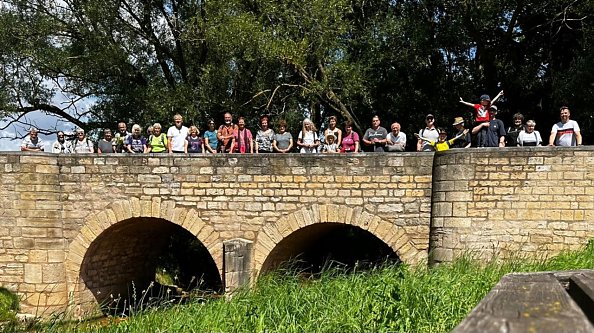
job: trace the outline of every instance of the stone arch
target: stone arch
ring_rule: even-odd
[[[279,219],[274,223],[265,224],[258,234],[254,247],[254,270],[258,275],[268,257],[276,246],[283,240],[294,232],[305,227],[320,223],[342,223],[358,227],[372,234],[391,248],[405,264],[417,264],[428,259],[427,251],[419,250],[412,241],[403,228],[367,212],[360,207],[353,208],[346,206],[329,204],[325,205],[315,204],[309,207],[305,207]]]
[[[223,256],[223,248],[217,231],[201,219],[195,209],[183,206],[177,208],[175,201],[158,198],[152,198],[152,200],[141,200],[137,198],[132,198],[125,200],[119,200],[112,203],[99,212],[93,212],[86,217],[82,227],[75,238],[69,244],[65,265],[70,305],[78,307],[77,311],[96,311],[94,301],[88,289],[80,279],[81,270],[85,256],[91,245],[104,231],[121,222],[135,218],[154,218],[167,221],[179,226],[193,235],[206,247],[216,266],[220,276],[222,276]]]

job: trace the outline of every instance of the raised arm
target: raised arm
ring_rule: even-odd
[[[462,98],[461,96],[459,102],[465,105],[472,107],[474,107],[474,104],[472,103],[467,102],[462,99]]]
[[[461,133],[460,133],[453,138],[452,139],[452,140],[456,140],[459,139],[467,134],[469,130],[467,129],[466,129]]]
[[[414,133],[415,137],[421,141],[430,142],[431,142],[431,140],[427,138],[423,137],[417,133]]]
[[[494,104],[502,95],[503,97],[504,92],[502,89],[493,99],[491,102],[491,104]]]

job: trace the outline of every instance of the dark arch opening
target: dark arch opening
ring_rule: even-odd
[[[292,233],[276,245],[263,264],[261,271],[263,273],[282,267],[286,267],[307,273],[316,274],[333,265],[349,270],[355,268],[368,268],[387,263],[399,263],[400,259],[394,251],[388,245],[371,233],[358,227],[340,223],[320,223],[305,227]]]
[[[131,307],[145,306],[148,301],[154,301],[160,297],[173,298],[189,291],[221,292],[222,288],[222,281],[215,262],[206,248],[195,236],[180,226],[163,219],[153,218],[134,218],[118,223],[107,229],[93,241],[86,253],[81,266],[80,279],[92,293],[105,312]]]

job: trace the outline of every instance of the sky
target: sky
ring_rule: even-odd
[[[56,128],[67,133],[73,132],[75,129],[73,124],[66,122],[55,116],[42,112],[31,112],[26,118],[28,123],[32,124],[39,129],[51,129]],[[22,125],[18,124],[10,126],[4,130],[0,130],[0,151],[19,151],[22,139],[10,139],[17,136],[21,136],[29,130]],[[57,92],[51,102],[55,106],[68,105],[69,102],[67,96]],[[79,111],[86,110],[95,103],[93,98],[89,98],[78,101],[76,104]],[[45,152],[51,148],[51,144],[56,140],[55,134],[49,136],[41,134],[39,136],[43,141],[45,145]],[[0,128],[6,126],[9,122],[5,119],[0,120]],[[76,112],[72,109],[70,113],[73,114]]]
[[[19,151],[22,139],[10,139],[7,137],[15,137],[19,133],[25,133],[26,129],[20,125],[14,125],[0,131],[0,151]],[[33,112],[29,118],[29,120],[39,128],[49,128],[56,125],[57,118],[53,116],[50,116],[40,112]],[[39,136],[43,141],[45,143],[46,151],[51,147],[51,143],[55,140],[55,135],[49,136],[40,134]],[[4,120],[0,123],[3,128],[8,122]],[[64,130],[65,128],[57,127]]]

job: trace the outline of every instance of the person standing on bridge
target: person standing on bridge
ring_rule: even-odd
[[[307,117],[303,122],[302,131],[298,134],[297,146],[301,147],[300,149],[300,153],[317,153],[318,146],[320,146],[320,140],[315,126],[312,121]]]
[[[118,129],[116,133],[114,138],[115,148],[115,152],[118,153],[122,153],[126,152],[125,145],[125,143],[128,137],[131,133],[127,131],[127,127],[126,123],[122,122],[118,123]]]
[[[405,133],[401,132],[401,126],[398,122],[394,122],[391,126],[391,132],[387,134],[386,141],[387,139],[386,147],[387,152],[401,152],[405,151],[407,138]]]
[[[561,121],[557,123],[553,126],[549,140],[549,146],[582,146],[582,138],[580,128],[577,122],[569,119],[570,117],[570,109],[566,106],[562,106],[560,109],[560,115]]]
[[[238,129],[237,125],[233,124],[232,119],[233,119],[231,113],[227,112],[224,115],[224,124],[220,126],[217,132],[217,136],[219,143],[219,151],[223,153],[232,153],[231,149],[234,142],[234,132]]]
[[[77,136],[74,140],[72,144],[72,149],[74,153],[94,153],[94,143],[86,137],[85,132],[82,128],[78,128],[76,132]]]
[[[29,135],[24,138],[21,145],[21,151],[36,152],[43,152],[44,150],[44,143],[40,137],[39,139],[37,128],[32,127],[29,131]]]
[[[278,131],[274,136],[272,145],[275,152],[280,153],[286,153],[290,152],[293,147],[293,139],[292,135],[288,132],[286,132],[287,124],[286,120],[279,120]]]
[[[477,141],[478,147],[505,147],[505,137],[506,133],[504,124],[500,119],[496,119],[496,115],[498,110],[496,106],[492,105],[489,109],[489,121],[484,122],[476,126],[472,129],[472,133],[476,134],[482,131],[484,134],[479,136]]]
[[[365,145],[370,147],[370,152],[384,152],[384,148],[386,144],[387,140],[386,138],[388,134],[387,130],[384,127],[380,126],[380,121],[379,116],[375,115],[372,119],[372,123],[371,128],[368,128],[365,133],[362,140]]]
[[[420,130],[418,134],[419,137],[422,137],[432,141],[437,141],[439,138],[439,132],[435,125],[435,119],[433,114],[427,114],[425,120],[426,124],[425,128]],[[428,141],[424,141],[418,138],[417,143],[417,151],[421,152],[422,151],[435,151],[434,147]]]
[[[461,139],[456,140],[452,146],[452,148],[469,148],[471,145],[472,139],[470,133],[469,134],[466,130],[467,133],[460,138]],[[454,119],[454,123],[452,124],[456,130],[454,137],[458,136],[459,135],[465,131],[464,121],[463,117],[455,117]]]
[[[217,132],[215,128],[215,126],[214,119],[210,118],[212,119],[208,119],[207,124],[208,128],[204,133],[204,142],[206,151],[215,155],[218,149],[219,141],[217,137]]]
[[[179,114],[174,115],[174,126],[169,127],[167,134],[168,145],[168,149],[169,153],[184,153],[185,140],[189,133],[189,129],[183,125],[183,117]]]
[[[65,138],[65,134],[62,130],[57,133],[57,138],[55,142],[53,143],[52,148],[52,153],[71,153],[72,151],[72,147],[71,142],[66,140]]]
[[[260,116],[260,129],[256,132],[255,149],[255,153],[272,153],[273,149],[272,145],[275,133],[273,129],[269,127],[269,120],[268,116]]]
[[[353,129],[353,123],[350,121],[346,121],[344,127],[345,125],[345,133],[341,143],[340,153],[354,153],[359,152],[359,141],[360,139],[358,134]]]

